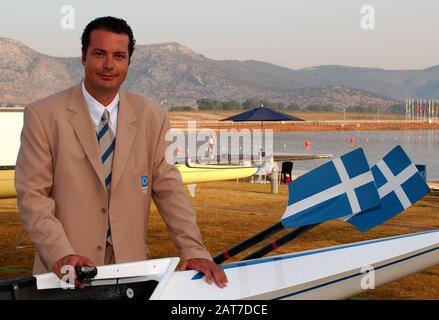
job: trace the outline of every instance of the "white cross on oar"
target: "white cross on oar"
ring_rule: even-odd
[[[358,199],[355,193],[355,189],[374,181],[373,176],[370,171],[368,171],[351,179],[346,170],[345,166],[340,158],[332,160],[332,161],[341,180],[339,184],[308,197],[290,205],[286,209],[282,219],[285,219],[325,201],[329,200],[346,193],[353,213],[357,213],[361,211]]]
[[[377,190],[381,199],[393,191],[395,193],[404,209],[406,209],[412,205],[406,194],[401,186],[405,182],[418,172],[416,168],[412,163],[401,172],[395,176],[385,162],[382,160],[376,164],[388,182],[386,183]]]

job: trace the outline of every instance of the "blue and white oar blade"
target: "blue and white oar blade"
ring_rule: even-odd
[[[358,148],[340,157],[330,161],[305,174],[293,181],[289,185],[289,198],[287,207],[281,221],[284,227],[289,228],[298,227],[322,222],[327,220],[334,219],[357,213],[361,211],[369,209],[379,205],[380,200],[375,183],[366,158],[362,149]]]
[[[429,187],[403,149],[399,145],[392,150],[371,169],[376,183],[381,200],[381,205],[377,207],[361,212],[345,220],[363,232],[379,225],[403,211],[422,198],[429,192]]]

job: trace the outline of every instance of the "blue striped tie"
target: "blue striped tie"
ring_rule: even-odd
[[[97,139],[98,139],[103,167],[103,171],[105,179],[107,198],[107,204],[109,203],[110,195],[110,191],[112,171],[112,164],[115,145],[116,140],[112,131],[109,125],[109,111],[105,110],[103,114],[100,122],[97,129]],[[108,220],[106,239],[108,243],[112,244],[111,233],[110,225]]]

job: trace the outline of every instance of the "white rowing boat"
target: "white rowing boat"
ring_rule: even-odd
[[[439,229],[426,232],[379,239],[331,247],[222,265],[229,280],[228,286],[223,289],[208,284],[204,281],[202,273],[194,271],[175,271],[179,258],[165,258],[117,265],[99,266],[97,275],[83,292],[85,293],[89,288],[105,285],[124,285],[123,294],[133,299],[135,292],[145,292],[132,290],[131,285],[142,283],[151,287],[152,294],[140,298],[166,300],[188,300],[281,299],[343,299],[357,294],[435,265],[439,263]],[[64,284],[52,273],[36,276],[37,292],[44,293],[44,291],[58,292],[58,296],[79,290],[59,290]]]
[[[167,258],[97,267],[97,275],[90,277],[85,290],[61,290],[66,285],[52,273],[38,275],[30,279],[0,282],[0,299],[121,299],[125,298],[190,300],[197,299],[342,299],[376,287],[439,263],[439,229],[426,232],[366,241],[321,249],[255,259],[249,257],[260,257],[258,251],[241,262],[222,265],[229,280],[227,288],[221,289],[204,281],[202,273],[194,271],[175,271],[179,258]],[[396,147],[378,164],[385,169],[397,164],[399,168],[395,177],[391,170],[378,169],[378,165],[372,168],[379,185],[379,194],[363,152],[358,149],[317,168],[291,183],[289,187],[290,195],[289,204],[281,221],[219,255],[214,261],[221,262],[267,237],[285,228],[296,228],[287,235],[287,242],[326,220],[348,217],[349,222],[364,232],[401,212],[426,195],[429,188],[400,147]],[[271,243],[271,247],[276,248],[286,242],[283,236]],[[388,176],[384,182],[376,170]],[[325,190],[314,181],[324,181]],[[351,176],[345,172],[347,167],[351,171]],[[367,179],[357,180],[364,175]],[[380,192],[386,187],[388,192]]]

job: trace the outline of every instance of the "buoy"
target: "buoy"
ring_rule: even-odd
[[[350,143],[353,145],[355,145],[355,137],[351,137],[350,139]]]
[[[309,150],[311,145],[310,141],[307,141],[307,139],[304,143],[306,149]]]

